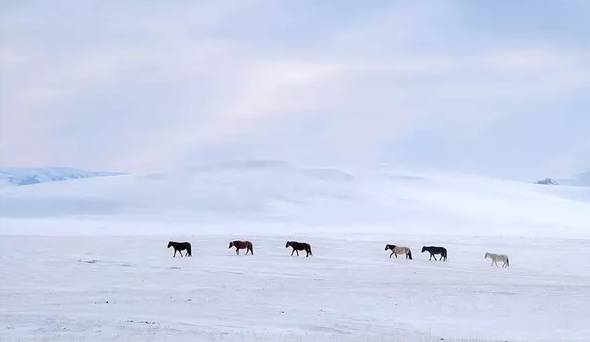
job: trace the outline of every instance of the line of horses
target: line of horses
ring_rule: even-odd
[[[420,253],[428,252],[430,256],[428,260],[442,261],[447,262],[447,248],[436,246],[423,246]],[[177,251],[181,257],[186,256],[192,256],[191,249],[191,244],[188,242],[179,242],[169,241],[167,247],[175,249],[173,257],[176,257]],[[286,248],[292,247],[291,257],[295,252],[298,257],[300,251],[306,251],[306,257],[313,256],[311,245],[305,242],[287,241],[285,247]],[[413,260],[410,247],[387,244],[385,247],[385,251],[391,250],[390,259],[394,255],[396,259],[400,255],[405,255],[406,259]],[[245,256],[249,253],[253,256],[253,245],[251,241],[246,241],[237,240],[229,242],[229,249],[234,248],[238,256],[241,249],[246,249]],[[507,255],[501,254],[497,254],[486,252],[483,259],[491,259],[491,266],[499,266],[497,262],[502,262],[502,267],[509,267],[509,259]],[[439,260],[435,257],[440,254]],[[186,251],[183,256],[182,251]]]
[[[193,256],[191,251],[192,247],[190,242],[182,242],[168,241],[167,249],[173,247],[174,251],[173,257],[176,257],[177,251],[181,257],[186,256]],[[313,255],[310,244],[304,242],[290,241],[286,241],[285,249],[290,247],[294,250],[292,250],[291,257],[295,252],[299,257],[299,251],[306,251],[306,258]],[[229,242],[229,248],[235,248],[237,256],[241,249],[246,249],[246,256],[249,252],[253,256],[253,245],[251,241],[244,241],[237,240]],[[183,256],[182,251],[186,251]]]

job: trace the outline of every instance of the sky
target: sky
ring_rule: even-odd
[[[248,1],[0,1],[0,167],[31,166],[68,166],[96,170],[140,172],[225,160],[248,159],[277,159],[305,165],[388,165],[475,173],[515,179],[534,179],[547,176],[566,176],[590,169],[590,2],[586,1]]]

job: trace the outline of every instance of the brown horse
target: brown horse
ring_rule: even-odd
[[[313,255],[312,253],[310,244],[302,242],[291,241],[287,241],[286,244],[285,248],[292,247],[293,249],[291,256],[296,252],[297,256],[299,256],[298,250],[305,250],[306,252],[306,257],[310,256],[308,255]]]
[[[179,242],[169,241],[167,248],[173,247],[174,249],[174,253],[173,257],[175,257],[177,252],[179,252],[181,257],[183,256],[182,251],[182,250],[186,250],[186,256],[192,256],[191,251],[191,244],[188,242]]]
[[[236,249],[236,254],[239,255],[239,250],[242,249],[246,249],[246,255],[248,254],[248,250],[253,256],[253,244],[249,241],[241,241],[237,240],[229,243],[229,248],[235,247]]]

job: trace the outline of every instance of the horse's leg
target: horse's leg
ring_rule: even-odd
[[[389,258],[391,258],[394,254],[394,252],[391,253]]]
[[[236,255],[239,255],[239,250],[236,246]]]
[[[292,257],[295,251],[295,249],[293,249],[291,255]]]
[[[183,257],[182,250],[179,250],[179,253],[181,257]]]
[[[175,249],[174,248],[174,253],[173,257],[177,256],[176,255],[177,250]]]
[[[436,262],[437,261],[438,261],[435,254],[433,254],[433,256]]]
[[[296,253],[298,257],[299,255],[298,250],[296,250]]]
[[[396,260],[398,256],[397,253],[394,253]]]

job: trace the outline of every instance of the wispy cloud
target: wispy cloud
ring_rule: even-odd
[[[142,4],[111,2],[82,3],[65,1],[52,3],[16,3],[0,8],[0,165],[72,165],[81,167],[132,170],[165,167],[197,159],[256,157],[295,159],[312,162],[398,162],[436,167],[458,167],[467,171],[522,175],[552,172],[566,173],[590,164],[579,161],[587,141],[580,127],[589,123],[585,95],[590,87],[589,51],[586,44],[565,38],[588,33],[588,25],[572,13],[568,25],[546,25],[546,40],[539,40],[537,17],[560,19],[559,7],[553,15],[541,9],[532,9],[510,33],[504,29],[513,22],[505,16],[496,23],[486,7],[460,3],[373,3],[369,6],[345,2],[249,2]],[[560,153],[560,163],[537,171],[538,165],[557,156],[536,154],[534,147]],[[565,120],[578,125],[554,125],[554,130],[538,121]],[[558,147],[549,149],[544,135],[550,132],[568,143],[550,139]],[[522,158],[505,155],[511,146]],[[473,151],[466,156],[462,145],[468,144]],[[570,4],[562,12],[571,14]]]

